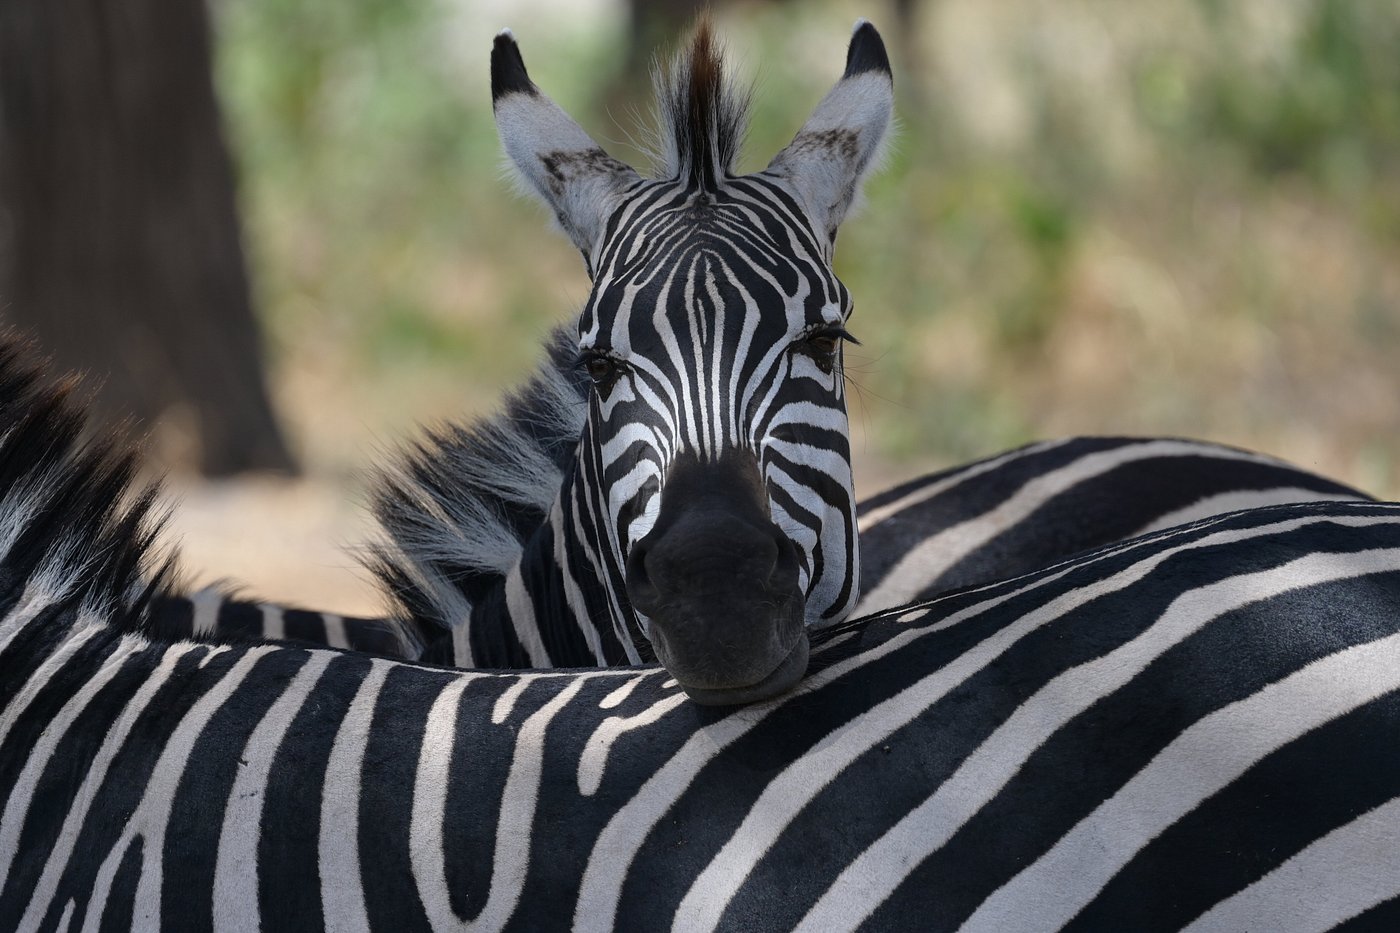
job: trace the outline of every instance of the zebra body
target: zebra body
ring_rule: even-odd
[[[153,604],[151,634],[171,640],[190,639],[220,642],[269,640],[346,649],[406,660],[416,660],[422,655],[424,647],[421,631],[409,621],[388,617],[355,617],[327,611],[307,609],[240,597],[218,585],[210,585],[187,595],[163,595]]]
[[[856,615],[879,611],[951,590],[1039,569],[1083,551],[1231,511],[1299,502],[1370,499],[1364,493],[1271,457],[1205,441],[1169,438],[1076,437],[1037,443],[910,481],[862,501],[859,508],[863,598]]]
[[[138,581],[166,579],[153,562],[149,495],[123,507],[133,461],[108,447],[77,448],[81,419],[0,361],[0,929],[559,929],[928,930],[1393,928],[1400,919],[1400,758],[1390,740],[1400,728],[1400,505],[1326,502],[1236,512],[1125,542],[1038,572],[832,627],[801,690],[737,711],[696,707],[661,668],[524,673],[443,670],[328,649],[161,641],[142,635],[151,607]]]
[[[1367,499],[1361,492],[1272,458],[1206,442],[1169,438],[1079,437],[1039,443],[914,479],[862,501],[858,507],[862,564],[860,616],[963,587],[1025,573],[1108,544],[1233,510],[1308,501]],[[228,597],[210,587],[189,598],[173,597],[157,606],[166,624],[158,631],[172,638],[203,634],[226,640],[282,639],[354,649],[406,660],[426,659],[463,668],[546,666],[529,656],[505,664],[475,647],[502,638],[489,628],[515,630],[506,611],[471,616],[460,633],[434,639],[431,625],[390,618],[353,618]],[[601,663],[591,646],[607,639],[595,621],[564,613],[564,625],[596,629],[548,644],[543,653],[554,667],[589,667]],[[472,474],[470,460],[444,461],[443,469]]]

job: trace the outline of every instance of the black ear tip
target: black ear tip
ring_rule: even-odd
[[[848,49],[847,61],[844,77],[851,77],[872,71],[879,71],[892,77],[892,70],[883,40],[873,25],[868,21],[861,19],[856,23]]]
[[[535,94],[536,90],[527,73],[521,53],[512,33],[509,29],[505,29],[496,35],[491,56],[491,89],[493,102],[508,94],[515,93]]]

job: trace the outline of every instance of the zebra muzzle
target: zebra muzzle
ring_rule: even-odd
[[[805,674],[808,644],[805,628],[805,599],[800,588],[796,547],[768,516],[766,498],[751,454],[736,452],[711,462],[690,461],[672,467],[656,524],[632,549],[627,561],[627,592],[634,609],[648,620],[648,633],[659,659],[693,700],[707,704],[740,704],[766,699],[789,690]]]

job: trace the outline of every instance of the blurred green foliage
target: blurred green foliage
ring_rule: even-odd
[[[868,208],[842,230],[837,270],[857,298],[853,328],[865,346],[848,358],[860,455],[878,462],[943,462],[979,455],[1039,436],[1067,433],[1185,433],[1268,450],[1385,493],[1400,489],[1400,100],[1400,6],[1375,0],[1304,0],[1291,4],[1191,0],[1125,5],[1104,0],[929,0],[911,24],[894,24],[892,9],[827,2],[721,6],[717,16],[740,74],[758,74],[747,168],[766,163],[839,73],[850,20],[870,15],[892,41],[903,126],[884,171],[867,185]],[[484,56],[499,25],[466,0],[228,0],[221,8],[220,80],[242,172],[245,213],[261,300],[293,416],[313,459],[345,457],[345,433],[399,431],[412,420],[480,410],[531,365],[539,336],[587,295],[578,257],[501,178]],[[616,154],[634,157],[646,88],[619,100],[613,68],[620,59],[621,9],[536,1],[511,21],[535,79]]]

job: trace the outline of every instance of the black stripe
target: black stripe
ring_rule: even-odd
[[[327,644],[328,634],[322,614],[299,609],[286,609],[283,613],[284,634],[287,639],[323,645]]]
[[[217,618],[217,632],[221,638],[231,638],[241,640],[261,639],[265,634],[263,609],[260,604],[239,600],[224,600],[220,605]]]
[[[384,727],[370,728],[360,773],[359,828],[358,842],[366,910],[370,928],[413,933],[430,929],[418,897],[404,898],[404,892],[412,887],[408,846],[414,781],[428,714],[436,697],[451,676],[433,674],[408,667],[395,667],[387,675],[375,706],[377,727],[379,716],[386,716]]]
[[[1378,722],[1400,725],[1400,694],[1392,693],[1305,735],[1273,753],[1156,838],[1122,869],[1067,929],[1086,931],[1106,929],[1105,924],[1142,931],[1179,929],[1213,905],[1253,883],[1312,842],[1393,797],[1400,780],[1400,755],[1390,743],[1376,741]],[[1170,877],[1175,881],[1167,887],[1155,881]]]
[[[212,925],[213,885],[224,810],[244,758],[247,741],[273,704],[311,656],[302,649],[276,650],[259,659],[242,683],[222,702],[193,746],[185,777],[181,780],[171,810],[162,856],[167,865],[178,865],[181,885],[167,884],[162,886],[162,911],[164,922],[178,929],[199,929]]]

